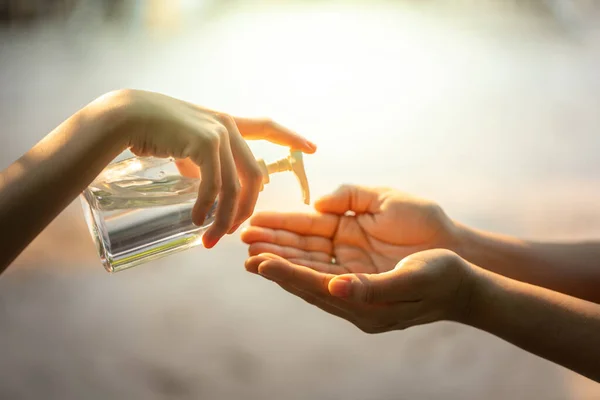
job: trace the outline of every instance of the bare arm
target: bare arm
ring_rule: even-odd
[[[525,350],[570,369],[600,383],[600,305],[514,280],[475,267],[476,284],[473,289],[470,305],[470,310],[464,322],[472,326],[495,335]]]
[[[192,216],[196,224],[201,224],[218,195],[220,199],[214,222],[203,237],[204,246],[212,247],[228,232],[233,233],[253,212],[262,183],[262,173],[245,139],[263,139],[309,153],[316,152],[316,146],[301,136],[277,124],[266,120],[240,119],[157,93],[134,90],[118,90],[102,96],[75,114],[49,134],[22,157],[0,174],[0,274],[23,250],[117,155],[128,147],[136,154],[145,156],[174,157],[181,174],[199,179],[201,166],[204,172]]]
[[[126,148],[126,144],[109,135],[111,124],[116,123],[111,114],[90,105],[72,116],[44,138],[18,160],[0,173],[0,234],[2,238],[0,242],[0,273],[4,271],[10,264],[41,231],[69,204],[73,201],[110,161]]]
[[[457,241],[451,248],[464,258],[493,272],[517,280],[590,301],[600,303],[600,242],[568,243],[563,244],[555,243],[537,243],[506,236],[481,231],[458,225]]]

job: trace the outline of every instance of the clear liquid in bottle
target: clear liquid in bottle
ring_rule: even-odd
[[[150,157],[133,157],[108,166],[81,195],[85,216],[104,268],[110,272],[117,272],[199,245],[203,234],[214,221],[217,202],[215,202],[201,227],[194,225],[191,218],[192,209],[197,197],[200,179],[183,177],[179,172],[173,160]]]

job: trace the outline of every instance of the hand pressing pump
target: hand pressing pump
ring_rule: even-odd
[[[117,272],[191,248],[201,244],[202,235],[214,221],[218,198],[213,205],[201,227],[193,224],[191,216],[201,179],[182,176],[172,158],[138,157],[132,156],[128,158],[116,161],[107,167],[81,195],[82,204],[89,229],[104,268],[109,272]],[[305,171],[302,151],[293,151],[286,157],[268,164],[262,159],[257,160],[263,173],[263,186],[269,183],[271,173],[292,172],[299,182],[304,204],[310,204],[310,191]]]

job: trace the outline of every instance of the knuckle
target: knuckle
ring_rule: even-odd
[[[375,291],[373,286],[370,282],[367,282],[363,285],[363,289],[360,295],[361,297],[361,301],[366,304],[371,304],[374,302],[375,296]]]
[[[253,209],[242,213],[239,218],[240,222],[240,223],[245,221],[249,219],[253,214],[254,209],[253,211]]]
[[[234,119],[231,115],[224,113],[219,113],[216,115],[216,119],[222,124],[226,126],[233,124],[235,124],[235,120]]]
[[[221,139],[217,131],[213,131],[208,133],[203,137],[205,146],[207,146],[209,151],[214,151],[218,149],[220,145]]]
[[[235,216],[234,225],[238,225],[241,224],[247,220],[251,216],[246,212],[242,213],[239,213]]]
[[[188,143],[187,145],[182,148],[179,152],[180,159],[181,158],[188,158],[188,157],[193,160],[197,161],[200,159],[201,153],[201,146],[194,145],[193,143]]]
[[[131,149],[130,150],[134,155],[138,156],[142,156],[143,153],[142,152],[140,148],[133,146],[129,148]]]
[[[228,130],[225,125],[221,124],[219,124],[214,128],[214,132],[219,140],[224,140],[228,137],[229,133]]]
[[[236,198],[238,197],[241,191],[241,187],[239,183],[240,182],[232,182],[222,186],[222,191],[227,194],[227,196],[231,197]]]
[[[240,223],[247,220],[248,219],[253,215],[255,207],[255,204],[251,203],[247,203],[245,204],[239,204],[239,208],[238,210],[239,212],[238,219]]]
[[[247,178],[254,184],[259,184],[262,182],[263,178],[263,174],[261,169],[258,164],[258,163],[255,162],[250,164],[247,168],[246,173]]]
[[[205,183],[205,189],[204,191],[208,194],[210,198],[214,198],[219,192],[221,187],[221,183],[219,179],[215,179]]]

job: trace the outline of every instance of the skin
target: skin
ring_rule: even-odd
[[[259,212],[251,220],[251,226],[242,233],[242,240],[249,244],[250,257],[246,262],[246,269],[276,283],[282,288],[329,313],[349,321],[364,332],[380,333],[443,320],[457,321],[491,333],[535,354],[600,382],[600,306],[594,302],[597,298],[592,289],[600,284],[600,276],[594,271],[593,254],[599,250],[588,244],[538,244],[473,230],[451,220],[437,204],[390,189],[343,186],[335,192],[315,202],[316,214]]]
[[[316,146],[301,136],[269,120],[237,118],[157,93],[134,90],[119,90],[102,96],[89,104],[65,121],[0,174],[0,272],[4,271],[34,238],[69,204],[76,198],[117,155],[128,148],[137,155],[175,158],[180,172],[186,176],[199,177],[202,170],[202,179],[192,216],[194,223],[200,226],[217,196],[219,201],[215,222],[204,235],[203,242],[207,248],[213,247],[224,234],[232,232],[253,213],[262,181],[260,169],[244,139],[263,139],[308,153],[314,153]]]

